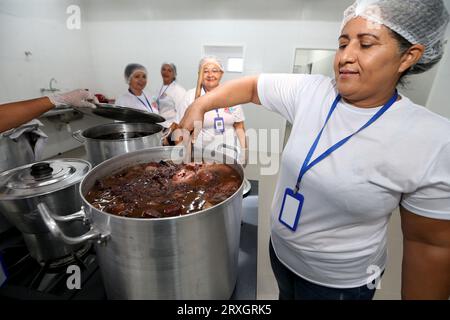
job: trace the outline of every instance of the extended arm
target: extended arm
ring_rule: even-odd
[[[17,102],[0,105],[0,133],[10,129],[17,127],[39,116],[49,110],[55,106],[49,101],[51,100],[47,97]]]
[[[190,131],[192,131],[194,127],[194,122],[199,121],[202,123],[204,114],[209,111],[220,106],[224,108],[241,104],[250,103],[261,104],[257,92],[257,86],[258,76],[251,76],[227,82],[195,100],[188,108],[185,113],[183,118],[180,123],[181,127]]]
[[[403,234],[404,238],[403,243],[402,286],[402,299],[442,299],[447,300],[450,295],[450,220],[440,220],[423,217],[410,212],[402,207],[400,209]]]
[[[52,96],[4,104],[0,106],[0,133],[19,126],[37,117],[56,106],[63,105],[82,106],[95,107],[95,105],[86,101],[88,99],[96,100],[91,93],[86,90],[79,89],[70,92],[52,95]]]

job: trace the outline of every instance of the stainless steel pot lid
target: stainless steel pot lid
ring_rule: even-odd
[[[131,108],[119,106],[111,104],[95,104],[97,108],[83,107],[72,107],[76,110],[89,115],[94,115],[116,120],[128,122],[136,122],[157,123],[165,122],[165,118],[157,114]]]
[[[30,164],[6,171],[0,174],[0,200],[9,200],[33,197],[50,193],[66,188],[81,181],[91,168],[90,163],[84,160],[78,159],[57,159]]]

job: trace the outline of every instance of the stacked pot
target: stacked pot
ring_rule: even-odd
[[[60,159],[21,166],[4,172],[0,174],[0,210],[8,221],[21,231],[31,256],[41,263],[51,262],[72,254],[83,246],[79,244],[68,245],[53,235],[42,220],[37,208],[38,203],[45,203],[61,219],[79,209],[82,202],[78,191],[80,183],[91,167],[88,161],[77,159]],[[69,223],[65,223],[62,227],[66,233],[75,236],[82,234],[87,230],[81,221],[74,221]]]

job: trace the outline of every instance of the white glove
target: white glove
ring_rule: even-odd
[[[80,89],[64,93],[56,94],[48,96],[52,104],[54,104],[56,107],[64,105],[68,105],[76,107],[88,107],[95,108],[94,104],[87,101],[89,99],[95,101],[97,100],[95,96],[87,90]]]

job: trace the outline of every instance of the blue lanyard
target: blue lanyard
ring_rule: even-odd
[[[373,123],[385,113],[396,101],[398,97],[397,89],[394,94],[388,102],[364,125],[357,131],[343,139],[337,143],[332,146],[310,163],[311,158],[317,146],[323,132],[332,114],[336,108],[341,98],[339,94],[334,101],[324,124],[316,139],[311,147],[303,164],[299,175],[296,184],[295,193],[298,193],[300,186],[301,181],[305,173],[314,166],[321,161],[327,157],[333,152],[339,148],[346,143],[349,139],[369,126]]]
[[[163,92],[161,94],[162,89],[164,86],[164,84],[161,88],[159,92],[158,97],[156,101],[159,106],[159,101],[162,96],[162,94],[163,96],[169,87],[173,82],[172,82],[168,85],[167,86]]]
[[[217,118],[220,118],[220,115],[218,109],[215,109],[217,116]]]
[[[137,96],[129,89],[128,91],[136,97],[144,106],[144,107],[149,108],[150,108],[151,113],[152,112],[154,112],[153,109],[146,96],[143,92],[142,94],[143,94],[145,99],[147,103],[146,105],[144,101],[143,101]]]

